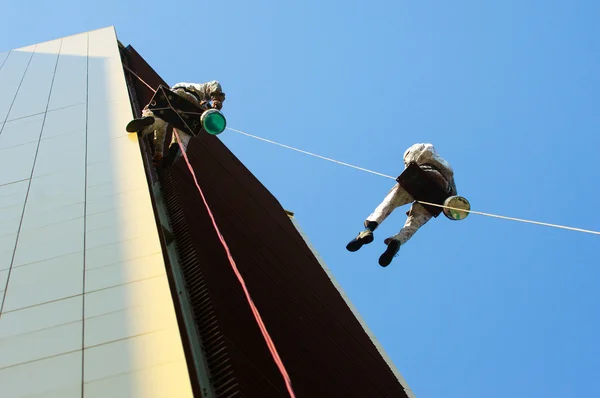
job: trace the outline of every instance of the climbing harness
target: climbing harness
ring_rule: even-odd
[[[439,214],[443,212],[449,219],[456,220],[461,220],[467,217],[468,213],[464,211],[471,209],[469,203],[465,198],[456,195],[452,196],[447,193],[437,182],[432,179],[428,173],[415,163],[410,163],[396,180],[404,189],[434,217],[438,217]],[[457,205],[462,204],[463,211],[444,211],[447,202]],[[425,203],[433,203],[444,207],[432,206]]]
[[[210,135],[217,135],[223,132],[226,127],[226,118],[221,112],[215,109],[208,109],[198,106],[184,98],[173,92],[168,88],[160,85],[148,105],[148,109],[156,115],[176,128],[192,136],[197,136],[203,127]]]

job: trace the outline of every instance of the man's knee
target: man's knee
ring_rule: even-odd
[[[420,226],[428,222],[432,217],[432,216],[429,212],[425,207],[418,203],[414,203],[410,210],[406,213],[408,217],[405,224],[406,226],[415,225]]]

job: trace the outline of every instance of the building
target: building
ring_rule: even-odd
[[[0,336],[0,389],[3,398],[26,397],[288,397],[283,377],[277,368],[184,162],[178,161],[170,169],[159,171],[152,167],[149,141],[125,132],[124,126],[153,96],[142,80],[154,87],[165,83],[131,46],[122,46],[111,27],[34,45],[0,54]],[[295,219],[215,136],[199,136],[190,143],[188,155],[225,239],[290,376],[296,397],[401,397],[414,396],[299,229]]]

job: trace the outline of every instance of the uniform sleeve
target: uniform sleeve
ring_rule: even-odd
[[[210,96],[215,93],[220,93],[222,92],[222,88],[219,82],[215,80],[210,82],[204,83],[205,87],[205,92]]]
[[[418,164],[431,163],[431,162],[437,154],[436,151],[435,147],[431,144],[421,144],[420,150],[416,159],[415,160]]]
[[[189,83],[181,82],[172,86],[171,89],[184,88],[186,88],[190,86],[190,84]]]
[[[192,90],[196,92],[200,97],[204,101],[209,101],[214,93],[221,93],[221,84],[217,81],[212,81],[210,82],[202,83],[188,84],[187,88]],[[186,82],[182,84],[187,84]]]
[[[425,147],[425,144],[414,144],[405,151],[404,155],[404,159],[405,167],[409,167],[407,166],[412,162],[416,162]]]

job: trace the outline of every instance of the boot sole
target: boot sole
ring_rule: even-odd
[[[149,126],[153,124],[155,120],[151,117],[146,117],[139,119],[135,119],[128,123],[126,127],[126,131],[130,133],[138,132],[139,131],[143,128]]]
[[[373,235],[370,235],[362,239],[356,239],[352,241],[346,246],[347,250],[351,252],[355,252],[359,250],[363,245],[371,243],[374,239]]]
[[[390,242],[385,252],[380,256],[379,261],[379,265],[383,267],[387,267],[392,261],[400,246],[400,242],[393,240],[395,241]]]

